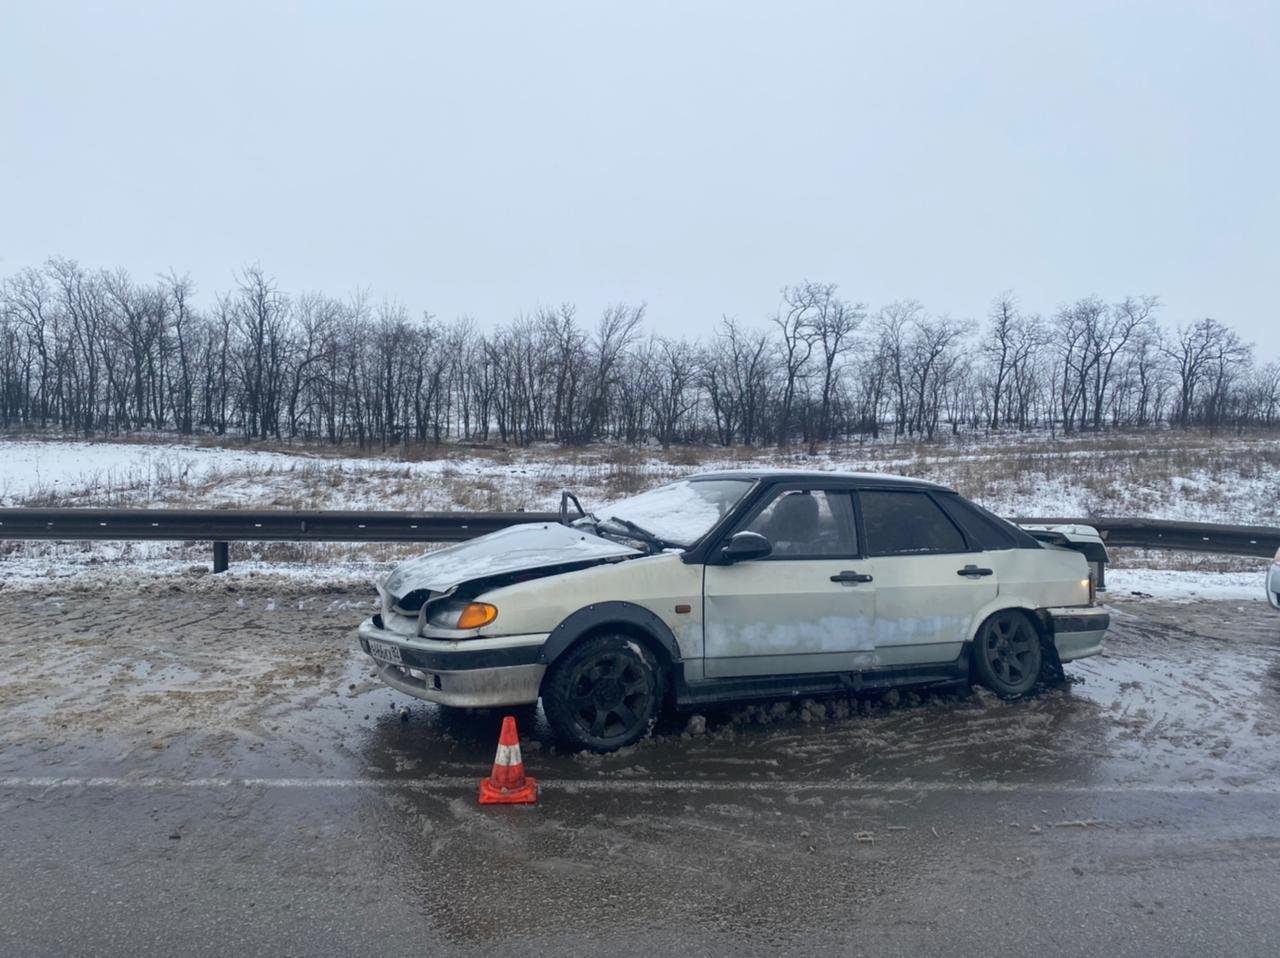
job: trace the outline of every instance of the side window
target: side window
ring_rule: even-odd
[[[956,495],[948,495],[938,497],[945,511],[962,529],[971,542],[985,550],[1001,550],[1015,548],[1015,540],[1012,532],[1004,527],[1002,522],[980,508]]]
[[[959,553],[967,551],[966,543],[958,528],[926,493],[911,491],[868,491],[858,493],[862,511],[867,554],[874,556]]]
[[[798,558],[849,557],[858,555],[851,495],[847,492],[812,490],[790,490],[779,493],[741,531],[754,531],[769,539],[774,548],[770,558]]]

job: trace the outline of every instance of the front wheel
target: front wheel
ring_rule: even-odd
[[[1043,658],[1043,651],[1037,630],[1025,615],[1014,611],[996,612],[985,621],[979,629],[973,645],[972,670],[974,678],[1000,696],[1006,698],[1016,698],[1024,695],[1034,687],[1040,674]]]
[[[611,751],[636,742],[651,729],[660,712],[663,688],[662,669],[652,652],[642,642],[623,634],[606,634],[593,637],[572,648],[552,664],[544,681],[542,693],[543,708],[549,722],[560,738],[578,748],[601,752]]]

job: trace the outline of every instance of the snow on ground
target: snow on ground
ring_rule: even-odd
[[[1267,566],[1264,560],[1258,559],[1258,572],[1205,572],[1159,569],[1131,569],[1109,568],[1107,572],[1107,590],[1099,597],[1104,604],[1108,598],[1124,599],[1133,597],[1135,593],[1161,600],[1186,602],[1202,600],[1251,601],[1266,602],[1265,581]]]
[[[239,589],[263,590],[292,594],[325,591],[367,592],[372,602],[375,595],[374,583],[388,571],[389,562],[371,560],[311,563],[247,560],[234,563],[226,573],[211,575],[209,563],[170,558],[139,558],[124,562],[102,562],[98,557],[87,554],[74,557],[0,557],[0,588],[7,592],[108,592],[112,594],[143,595],[176,591],[235,591]]]
[[[0,505],[397,510],[555,510],[562,488],[576,491],[586,509],[602,513],[607,504],[694,472],[758,468],[887,472],[915,476],[947,484],[1004,516],[1133,516],[1280,526],[1280,438],[1213,438],[1166,433],[1056,440],[1042,436],[957,441],[927,445],[876,443],[843,446],[814,456],[768,450],[673,449],[669,455],[657,450],[598,445],[582,449],[449,446],[405,459],[393,454],[344,457],[322,447],[275,451],[173,442],[101,442],[0,439]],[[0,542],[0,578],[26,577],[25,562],[55,574],[101,566],[142,569],[149,563],[208,564],[208,544]],[[404,547],[279,543],[233,545],[233,562],[300,563],[305,567],[386,562],[407,554]]]
[[[259,559],[236,560],[227,574],[210,575],[208,561],[156,557],[106,560],[91,550],[68,556],[25,556],[0,558],[0,588],[9,591],[108,591],[114,594],[147,594],[166,591],[213,591],[245,589],[291,595],[321,591],[367,591],[372,599],[374,582],[387,573],[394,562],[370,558],[323,561],[282,562]],[[1100,594],[1099,601],[1151,598],[1159,601],[1192,602],[1204,600],[1266,602],[1265,579],[1268,564],[1260,558],[1257,571],[1235,572],[1108,568],[1106,591]],[[103,543],[107,548],[121,544]]]
[[[1280,439],[1210,441],[1155,434],[1095,447],[1082,441],[965,443],[949,446],[851,445],[813,456],[762,451],[742,453],[715,449],[677,450],[668,458],[658,451],[596,446],[582,450],[446,447],[439,458],[410,462],[393,456],[335,457],[309,450],[279,452],[182,444],[98,443],[0,439],[0,507],[26,504],[361,509],[554,509],[562,488],[574,489],[589,509],[693,472],[732,468],[801,468],[811,470],[886,471],[929,479],[949,485],[1003,515],[1140,515],[1148,517],[1257,524],[1280,524]]]
[[[179,582],[180,587],[219,589],[248,585],[264,588],[277,587],[289,593],[309,590],[366,589],[372,594],[372,586],[395,562],[377,557],[344,558],[339,561],[273,561],[255,557],[235,561],[224,575],[210,575],[208,560],[141,555],[132,549],[133,543],[96,543],[99,548],[58,556],[0,556],[0,588],[17,590],[108,589],[112,592],[145,593]],[[1266,603],[1267,561],[1259,559],[1256,571],[1235,572],[1107,567],[1107,591],[1100,594],[1100,600],[1150,597],[1172,602],[1195,602],[1204,599]],[[417,548],[409,546],[406,555]]]
[[[19,440],[0,440],[0,507],[22,505],[30,498],[68,497],[72,499],[127,492],[143,500],[164,495],[164,490],[207,481],[212,477],[289,467],[301,457],[254,450],[207,448],[181,444],[102,443]]]

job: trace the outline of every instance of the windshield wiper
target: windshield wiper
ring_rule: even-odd
[[[581,505],[576,495],[567,490],[563,490],[561,495],[559,507],[559,523],[568,526],[582,518],[584,518],[588,515]],[[568,506],[571,501],[576,508],[579,514],[578,518],[570,520],[568,513]]]
[[[623,527],[634,538],[652,547],[656,552],[675,545],[663,539],[633,522],[616,516],[611,516],[607,521]]]
[[[590,523],[595,534],[600,535],[606,522],[613,523],[625,530],[624,536],[647,544],[654,552],[676,546],[633,522],[613,515],[608,520],[602,521],[593,513],[584,510],[576,496],[571,492],[564,490],[561,495],[559,510],[559,520],[561,524],[572,527],[585,520]],[[570,519],[568,508],[571,501],[579,516]]]
[[[567,491],[562,491],[559,513],[559,523],[572,528],[585,521],[590,524],[594,534],[599,535],[603,523],[593,512],[589,512],[583,509],[575,495]],[[570,518],[568,514],[568,504],[571,500],[579,514],[575,517]]]

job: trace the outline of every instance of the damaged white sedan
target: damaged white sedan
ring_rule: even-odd
[[[381,610],[359,626],[358,643],[378,663],[383,681],[406,694],[456,708],[506,706],[538,702],[558,735],[576,747],[604,751],[627,745],[648,732],[665,704],[681,708],[788,696],[837,694],[907,685],[977,682],[1006,697],[1022,696],[1063,662],[1100,652],[1109,614],[1094,604],[1094,581],[1084,552],[1103,548],[1092,529],[1025,531],[936,484],[893,476],[773,471],[709,473],[690,477],[602,509],[600,516],[561,504],[561,522],[519,525],[407,561],[380,583]]]

